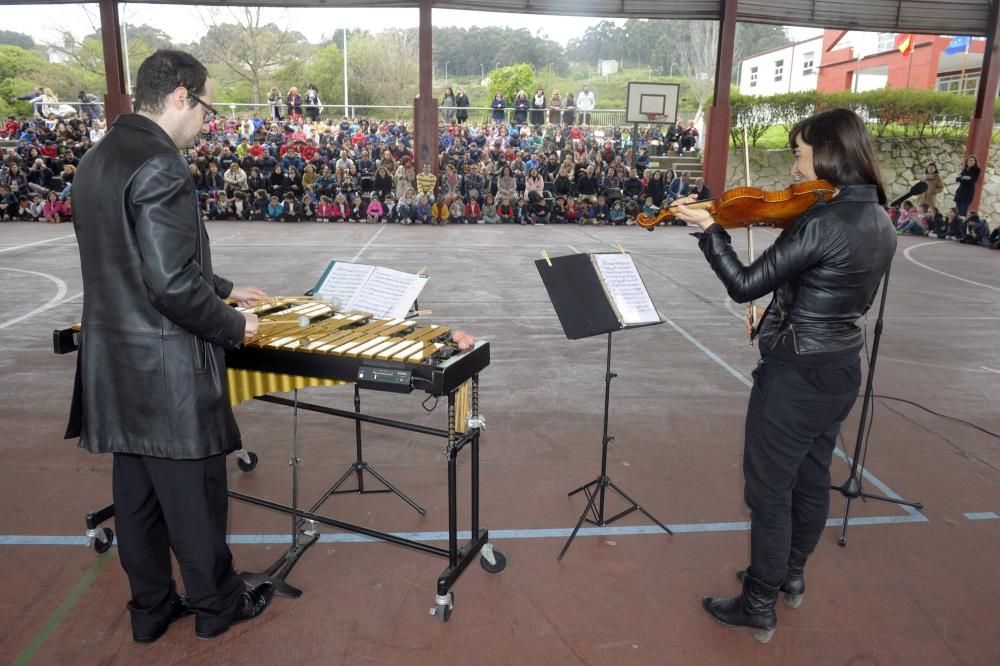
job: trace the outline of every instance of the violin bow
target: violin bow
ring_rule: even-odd
[[[749,158],[748,133],[746,125],[743,125],[744,156],[745,186],[750,187],[750,169]],[[753,346],[754,336],[754,332],[758,324],[755,304],[755,300],[752,300],[749,305],[750,311],[751,331],[749,337],[750,346]],[[755,249],[752,228],[752,224],[746,226],[748,239],[748,252],[749,264],[753,263],[755,259]]]

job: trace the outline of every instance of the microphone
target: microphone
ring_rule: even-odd
[[[892,201],[889,205],[890,208],[898,207],[902,202],[913,196],[920,195],[927,191],[928,187],[928,183],[925,181],[920,181],[913,185],[907,193]]]

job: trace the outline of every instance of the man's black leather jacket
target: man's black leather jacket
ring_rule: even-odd
[[[744,303],[757,299],[772,291],[774,295],[759,326],[760,343],[763,352],[786,350],[795,358],[807,359],[808,355],[854,352],[862,347],[862,333],[856,322],[871,306],[882,277],[890,265],[896,246],[895,230],[888,216],[878,201],[876,187],[869,185],[844,186],[830,202],[816,204],[790,226],[748,267],[743,265],[732,248],[728,233],[717,223],[700,235],[699,246],[734,301]]]

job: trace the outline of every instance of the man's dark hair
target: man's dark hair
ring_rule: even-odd
[[[789,142],[794,150],[799,139],[813,148],[813,168],[818,178],[825,180],[837,187],[866,184],[876,186],[880,204],[885,205],[886,199],[871,139],[861,119],[852,110],[840,108],[825,111],[800,121],[794,126],[789,134]]]
[[[192,94],[199,96],[203,94],[207,78],[207,70],[193,55],[184,52],[173,50],[157,50],[140,65],[137,75],[135,90],[134,110],[157,114],[163,111],[165,99],[178,87],[184,87]],[[193,99],[188,101],[192,107],[197,104]]]

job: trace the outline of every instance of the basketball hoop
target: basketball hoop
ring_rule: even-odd
[[[653,112],[651,113],[645,113],[641,115],[646,116],[647,120],[650,124],[655,124],[657,118],[663,114]]]

